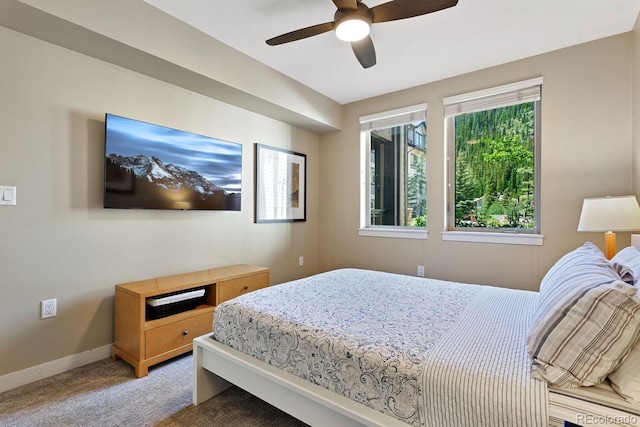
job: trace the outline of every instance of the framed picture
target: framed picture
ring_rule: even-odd
[[[255,223],[306,221],[306,155],[288,150],[272,147],[256,143],[255,148]]]

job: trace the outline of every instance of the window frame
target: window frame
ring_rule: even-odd
[[[544,237],[541,233],[541,160],[541,96],[543,79],[541,77],[450,97],[442,99],[445,107],[445,123],[446,181],[445,230],[442,234],[442,239],[446,241],[453,241],[533,245],[542,245]],[[520,104],[533,101],[534,105],[534,210],[534,229],[473,227],[455,227],[455,173],[456,169],[455,138],[455,118],[460,114],[484,111],[497,108]]]
[[[428,239],[428,227],[395,226],[387,225],[376,225],[371,223],[371,139],[370,134],[372,130],[402,125],[420,120],[426,121],[427,103],[415,105],[360,117],[360,216],[358,232],[359,236],[413,239]],[[426,172],[426,159],[425,161],[425,174]]]

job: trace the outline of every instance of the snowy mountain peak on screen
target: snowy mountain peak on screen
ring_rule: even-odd
[[[115,154],[111,154],[107,157],[117,164],[129,170],[134,173],[136,177],[145,179],[171,191],[179,190],[183,185],[204,194],[212,194],[221,192],[227,194],[224,190],[207,180],[197,172],[183,167],[172,164],[165,165],[159,158],[140,155],[134,156],[122,156]]]

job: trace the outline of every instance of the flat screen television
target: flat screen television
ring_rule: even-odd
[[[172,209],[185,210],[223,210],[240,211],[241,204],[242,145],[192,133],[140,121],[107,113],[105,119],[105,179],[104,208]]]

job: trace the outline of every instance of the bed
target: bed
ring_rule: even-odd
[[[564,420],[583,425],[640,425],[640,405],[625,400],[611,387],[607,374],[592,387],[583,387],[600,366],[588,365],[589,375],[557,375],[563,369],[544,359],[548,344],[540,345],[540,336],[552,336],[540,312],[546,302],[555,312],[558,298],[545,298],[542,288],[556,289],[547,282],[568,286],[567,258],[583,273],[585,257],[594,257],[618,287],[635,299],[634,285],[622,280],[624,274],[628,282],[633,269],[598,259],[601,254],[594,245],[584,245],[557,263],[544,278],[540,293],[472,284],[456,283],[360,269],[341,269],[263,289],[223,303],[215,309],[214,333],[194,340],[194,405],[203,402],[234,384],[310,425],[433,426],[562,426]],[[629,355],[640,331],[640,316],[625,316],[624,333],[612,344],[611,340],[602,343],[608,350],[619,347],[617,358],[603,357],[615,368]],[[552,316],[553,324],[566,321]],[[583,325],[579,335],[587,335]]]

